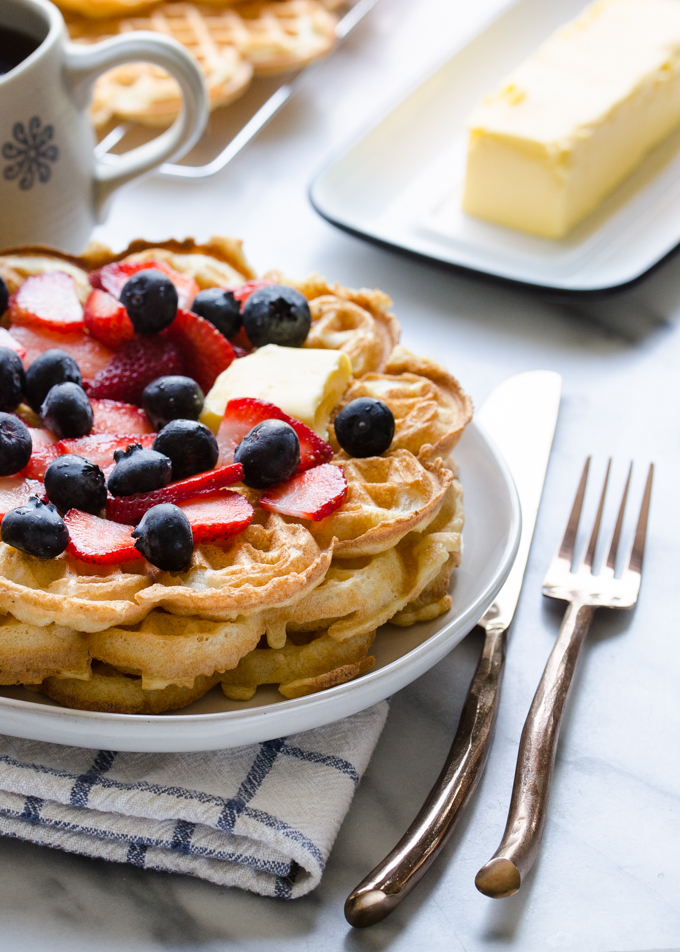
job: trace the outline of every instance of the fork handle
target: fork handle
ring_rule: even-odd
[[[573,601],[567,608],[558,637],[542,676],[522,732],[508,820],[501,843],[493,857],[477,874],[475,881],[478,890],[491,898],[503,898],[516,893],[533,864],[539,850],[547,815],[547,808],[561,723],[580,651],[592,619],[594,607]]]
[[[492,740],[505,656],[505,630],[487,630],[481,655],[464,704],[456,734],[446,761],[438,778],[412,824],[391,852],[349,895],[345,904],[345,915],[348,922],[355,927],[366,927],[379,922],[392,912],[421,879],[443,847],[482,775]]]

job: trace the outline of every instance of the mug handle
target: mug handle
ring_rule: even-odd
[[[152,62],[170,73],[180,86],[184,104],[179,116],[169,128],[151,141],[124,153],[114,161],[104,162],[95,158],[94,181],[94,202],[98,217],[102,219],[107,201],[118,187],[168,161],[173,161],[185,154],[199,139],[207,123],[209,112],[209,100],[203,76],[195,59],[175,40],[147,31],[139,31],[131,35],[116,37],[88,46],[66,43],[64,57],[64,77],[77,104],[83,109],[87,108],[93,86],[99,75],[117,65],[141,61]]]

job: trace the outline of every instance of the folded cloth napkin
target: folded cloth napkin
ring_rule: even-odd
[[[318,885],[335,837],[379,737],[387,715],[387,701],[326,727],[246,747],[197,753],[157,754],[98,751],[0,736],[0,833],[73,852],[148,868],[194,875],[224,886],[235,886],[265,895],[291,899],[305,894]]]

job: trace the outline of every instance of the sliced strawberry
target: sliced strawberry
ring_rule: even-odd
[[[104,434],[115,435],[133,435],[156,434],[144,411],[131,404],[113,400],[103,399],[91,399],[90,402],[93,410],[94,420],[90,435]]]
[[[274,283],[272,279],[253,279],[239,286],[227,289],[232,293],[234,298],[240,302],[242,311],[245,304],[251,294],[260,289]]]
[[[131,527],[121,525],[75,509],[70,509],[64,517],[64,521],[69,531],[70,539],[67,550],[70,555],[79,560],[102,565],[115,564],[141,559],[141,554],[134,546]]]
[[[227,339],[208,321],[189,311],[179,309],[173,322],[162,334],[178,346],[182,355],[188,375],[194,379],[207,395],[218,375],[228,367],[235,358],[233,348]]]
[[[84,329],[83,310],[77,295],[73,277],[62,272],[55,271],[29,276],[10,298],[8,313],[11,323],[59,332],[66,332]]]
[[[128,315],[125,307],[112,295],[102,289],[93,289],[84,307],[83,316],[85,326],[91,335],[107,346],[116,349],[125,342],[133,339],[135,332],[134,327]]]
[[[139,404],[144,388],[159,376],[184,374],[184,367],[179,349],[173,341],[162,335],[155,334],[142,336],[126,343],[114,354],[106,367],[98,372],[86,388],[90,398],[126,401]]]
[[[18,340],[5,328],[0,326],[0,346],[14,351],[22,361],[25,359],[27,353],[25,348],[21,346]]]
[[[149,508],[162,503],[177,503],[206,494],[212,494],[217,490],[240,481],[243,476],[243,467],[239,463],[196,475],[148,493],[140,493],[125,497],[109,497],[107,501],[107,518],[117,522],[135,525]]]
[[[191,525],[195,545],[217,541],[223,541],[245,530],[252,520],[254,513],[253,508],[246,498],[236,491],[222,490],[210,495],[201,496],[180,503],[180,507],[186,514]]]
[[[240,357],[245,356],[253,351],[253,346],[248,337],[243,327],[241,327],[237,333],[230,341],[236,357]]]
[[[163,261],[152,260],[135,262],[127,261],[117,262],[107,265],[90,275],[90,282],[94,288],[101,288],[118,299],[124,286],[133,275],[143,270],[153,269],[161,271],[169,277],[177,289],[180,308],[188,308],[199,291],[199,286],[191,277],[176,271]]]
[[[0,478],[0,522],[6,513],[27,503],[30,496],[37,496],[42,499],[46,499],[43,483],[37,480],[14,476],[10,477]]]
[[[259,505],[266,510],[313,521],[319,521],[341,506],[347,496],[348,486],[341,467],[324,464],[300,474],[268,490],[260,497]]]
[[[282,420],[292,426],[298,437],[300,445],[300,464],[295,472],[299,473],[329,461],[333,455],[332,447],[322,439],[304,423],[288,415],[273,404],[254,398],[236,398],[228,403],[217,434],[217,439],[219,450],[218,467],[232,462],[235,448],[249,431],[257,424],[268,419]]]
[[[79,456],[98,466],[108,475],[115,465],[114,454],[116,450],[125,450],[130,444],[139,443],[146,448],[151,448],[155,438],[156,434],[115,436],[111,434],[103,434],[99,435],[90,435],[82,438],[61,440],[57,445],[59,455],[70,454]]]
[[[56,436],[46,429],[28,427],[32,440],[33,447],[31,457],[26,467],[22,470],[20,475],[33,479],[43,480],[47,467],[60,455]]]
[[[29,366],[39,355],[52,348],[57,348],[67,351],[76,361],[85,380],[90,380],[108,365],[114,355],[113,351],[83,331],[59,333],[16,325],[11,325],[10,334],[26,352],[24,360],[25,366]]]

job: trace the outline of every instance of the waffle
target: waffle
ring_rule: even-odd
[[[333,462],[344,469],[349,491],[342,506],[319,523],[282,516],[257,508],[259,492],[237,485],[257,509],[252,525],[226,543],[197,546],[188,569],[170,575],[143,561],[104,567],[84,563],[66,555],[44,562],[0,544],[0,683],[36,685],[53,700],[82,709],[153,714],[187,705],[221,681],[228,698],[247,700],[261,684],[277,684],[284,697],[297,697],[355,678],[374,662],[368,653],[376,628],[390,620],[401,626],[436,617],[449,608],[448,577],[459,562],[463,516],[462,488],[455,478],[455,463],[443,460],[471,416],[471,403],[445,369],[398,347],[399,325],[383,292],[343,288],[315,275],[296,283],[272,271],[269,276],[297,287],[308,297],[320,346],[346,349],[365,372],[354,379],[339,406],[358,395],[377,395],[392,407],[397,425],[394,443],[384,456],[350,460],[338,447]],[[20,282],[27,275],[61,268],[74,274],[85,289],[88,271],[114,260],[163,260],[205,287],[240,284],[254,276],[238,241],[216,238],[201,246],[190,240],[159,245],[138,241],[116,256],[101,245],[91,245],[80,259],[41,248],[14,249],[0,256],[0,270]]]
[[[450,454],[472,417],[473,409],[471,400],[462,390],[459,383],[440,365],[428,358],[420,358],[400,346],[394,348],[383,373],[366,373],[349,387],[334,416],[349,402],[360,397],[379,399],[390,407],[395,419],[395,433],[390,452],[402,449],[407,450],[421,459],[445,458]],[[348,458],[338,445],[331,421],[330,438],[339,458]]]
[[[270,2],[207,5],[172,0],[132,16],[110,16],[106,19],[92,19],[81,9],[66,16],[69,33],[74,42],[89,43],[139,30],[149,30],[176,39],[196,57],[205,78],[211,109],[231,103],[245,91],[254,75],[272,75],[298,69],[329,51],[335,42],[336,18],[317,0],[277,0]],[[114,120],[132,120],[146,125],[163,127],[169,125],[179,113],[182,101],[178,85],[164,70],[150,63],[130,63],[111,69],[96,81],[90,115],[96,128],[104,128]],[[114,0],[102,0],[108,8]]]

